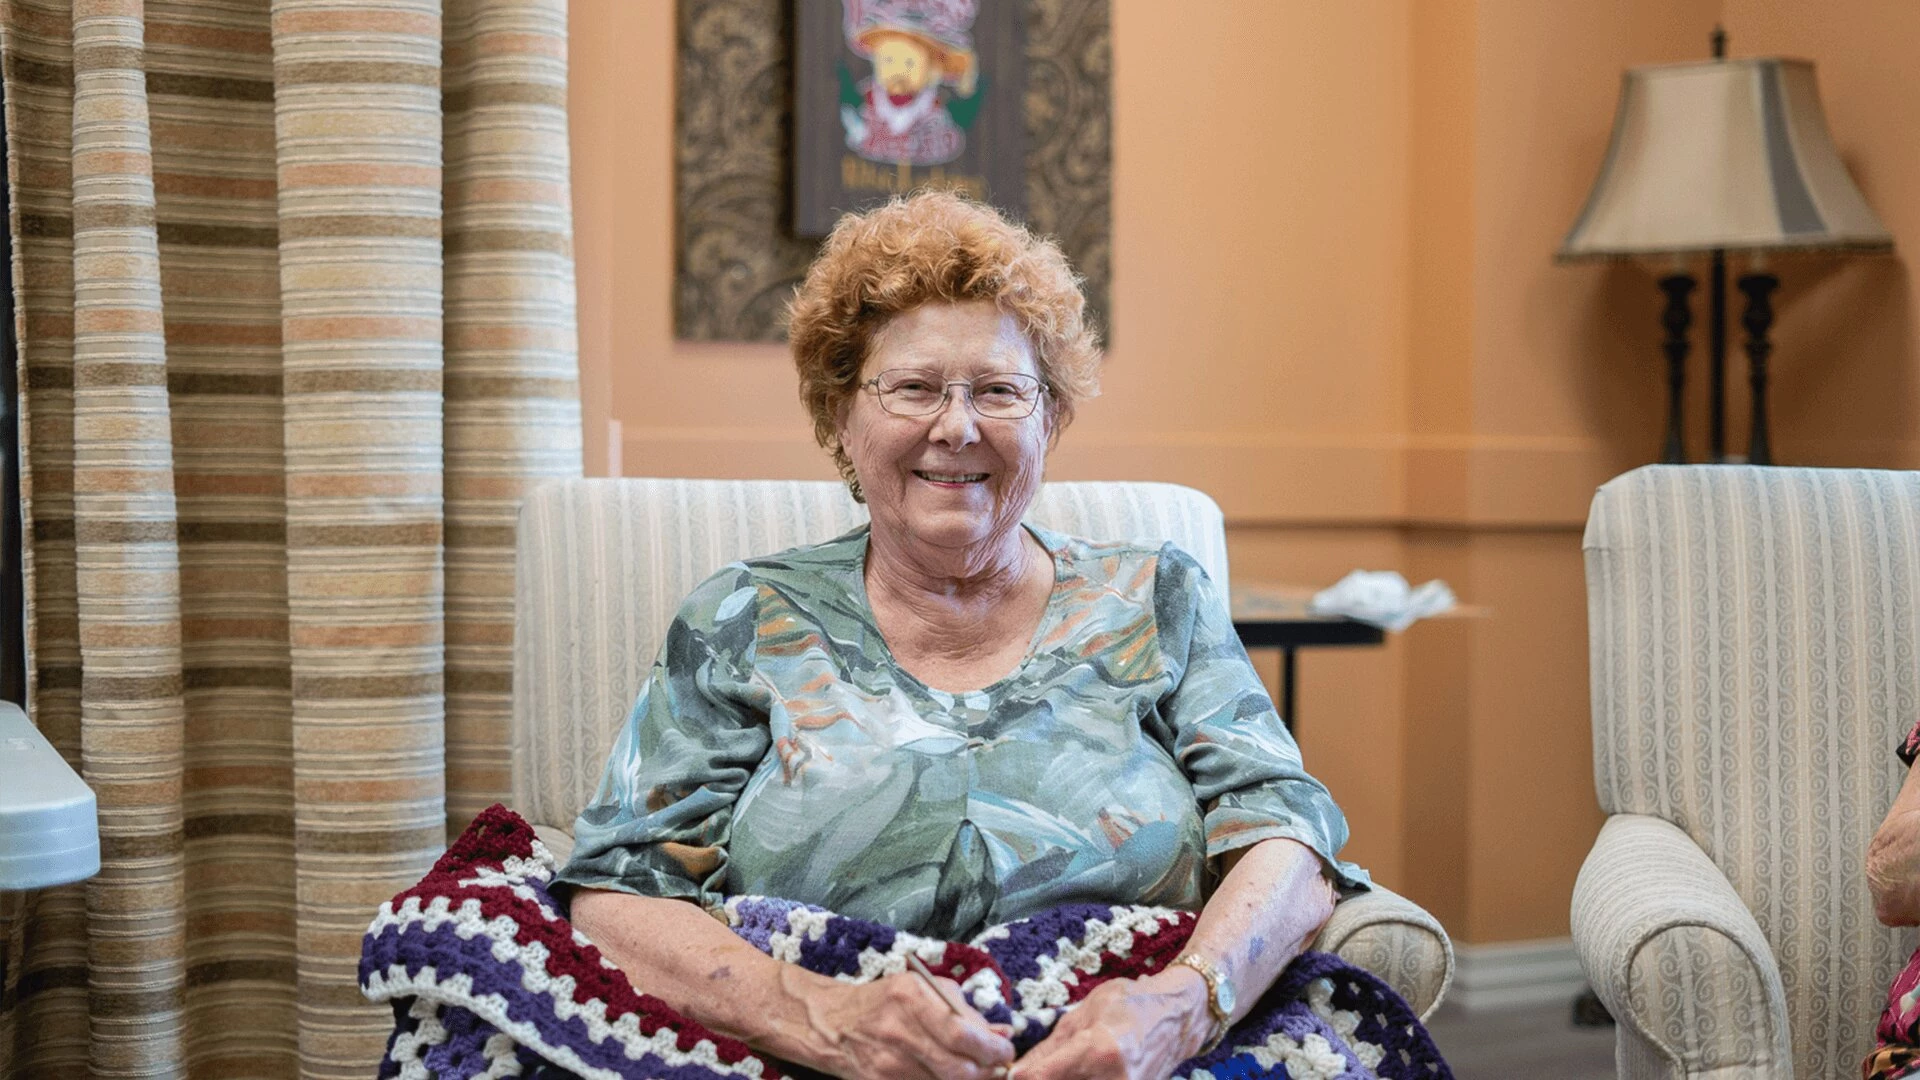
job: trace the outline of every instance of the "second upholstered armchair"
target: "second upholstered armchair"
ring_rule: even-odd
[[[1920,714],[1920,472],[1657,466],[1630,472],[1599,489],[1585,538],[1596,786],[1608,819],[1579,876],[1573,900],[1572,931],[1590,982],[1616,1018],[1620,1077],[1857,1078],[1890,982],[1914,947],[1911,934],[1877,924],[1864,872],[1867,845],[1905,775],[1891,751]]]

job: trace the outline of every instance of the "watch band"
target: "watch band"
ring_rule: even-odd
[[[1210,962],[1194,954],[1185,954],[1175,960],[1174,964],[1186,966],[1199,973],[1207,985],[1207,1005],[1212,1024],[1208,1039],[1198,1053],[1205,1054],[1216,1048],[1225,1036],[1231,1017],[1231,1007],[1221,999],[1232,993],[1229,987],[1223,996],[1223,989],[1226,985],[1223,973]]]

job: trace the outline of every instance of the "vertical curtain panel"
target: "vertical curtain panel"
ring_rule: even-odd
[[[87,883],[0,899],[0,1077],[370,1077],[391,1018],[361,1001],[354,978],[359,936],[379,903],[425,871],[453,828],[507,793],[514,516],[521,496],[539,481],[581,471],[566,135],[566,0],[0,0],[20,372],[32,716],[99,796],[104,869]]]

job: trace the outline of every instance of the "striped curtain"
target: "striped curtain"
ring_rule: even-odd
[[[513,526],[519,497],[539,480],[581,470],[566,135],[565,0],[0,0],[22,401],[31,715],[90,782],[99,800],[104,869],[92,882],[0,900],[0,1077],[370,1077],[390,1019],[362,1002],[354,979],[359,936],[379,903],[426,870],[452,828],[507,792]]]

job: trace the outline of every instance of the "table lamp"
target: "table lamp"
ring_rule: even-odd
[[[1710,453],[1714,462],[1726,461],[1724,397],[1726,252],[1812,251],[1889,252],[1894,241],[1849,176],[1829,134],[1810,61],[1776,58],[1724,59],[1725,32],[1714,31],[1714,60],[1633,68],[1624,73],[1610,146],[1585,206],[1556,255],[1558,261],[1632,257],[1710,255]],[[1748,462],[1771,465],[1766,402],[1771,296],[1780,281],[1757,267],[1736,282],[1748,301],[1743,318],[1753,406]],[[1681,270],[1660,279],[1670,400],[1662,461],[1684,463],[1681,420],[1694,277]]]
[[[0,701],[0,890],[27,890],[68,883],[90,877],[100,870],[97,807],[94,793],[64,760],[15,703]]]

